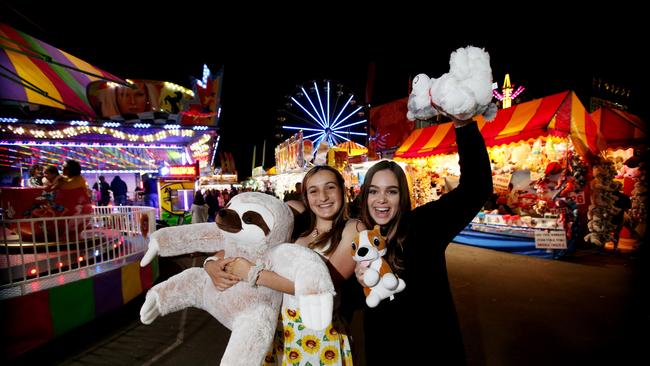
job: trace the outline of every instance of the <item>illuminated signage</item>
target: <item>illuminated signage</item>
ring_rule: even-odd
[[[193,177],[197,177],[198,173],[196,165],[184,165],[180,166],[167,166],[160,169],[160,174],[163,176],[172,176]]]

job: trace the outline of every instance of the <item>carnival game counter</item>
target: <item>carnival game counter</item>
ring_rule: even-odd
[[[461,233],[454,238],[454,242],[462,244],[475,246],[518,254],[530,255],[545,258],[553,258],[557,255],[553,249],[537,248],[536,243],[536,234],[553,232],[565,236],[564,231],[557,218],[551,217],[542,218],[522,217],[515,215],[501,215],[480,213]]]

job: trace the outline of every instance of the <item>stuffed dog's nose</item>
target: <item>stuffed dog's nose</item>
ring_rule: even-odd
[[[368,253],[368,248],[364,247],[358,249],[357,254],[361,257],[365,257]]]

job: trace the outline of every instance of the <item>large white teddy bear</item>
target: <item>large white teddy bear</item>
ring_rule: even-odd
[[[151,235],[148,250],[141,262],[142,267],[147,264],[157,255],[171,256],[195,252],[213,253],[224,249],[226,257],[243,257],[257,264],[257,268],[266,268],[294,282],[296,296],[305,326],[314,329],[323,329],[331,323],[334,289],[327,266],[318,254],[308,248],[288,243],[293,227],[293,215],[290,207],[273,196],[256,192],[247,192],[234,196],[227,207],[218,213],[215,223],[201,223],[160,229]],[[271,345],[278,319],[283,293],[261,286],[254,286],[257,271],[251,269],[249,282],[243,281],[223,292],[217,289],[203,268],[190,268],[153,287],[147,294],[145,302],[140,311],[141,321],[148,325],[157,317],[191,306],[205,310],[232,331],[230,339],[221,361],[221,365],[260,365]]]
[[[459,48],[450,55],[450,71],[437,78],[430,78],[425,74],[419,74],[413,79],[411,92],[407,103],[408,109],[407,116],[408,120],[429,120],[443,111],[459,120],[466,120],[478,115],[483,115],[487,121],[493,120],[496,115],[497,107],[492,101],[492,96],[493,85],[489,54],[481,48],[470,46],[463,48]]]

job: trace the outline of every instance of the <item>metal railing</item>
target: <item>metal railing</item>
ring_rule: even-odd
[[[4,220],[0,220],[0,298],[16,296],[42,289],[49,282],[69,282],[75,278],[89,277],[111,267],[122,265],[133,256],[140,254],[146,249],[146,242],[142,232],[153,232],[155,228],[155,208],[139,206],[129,206],[107,207],[95,207],[92,215]]]

